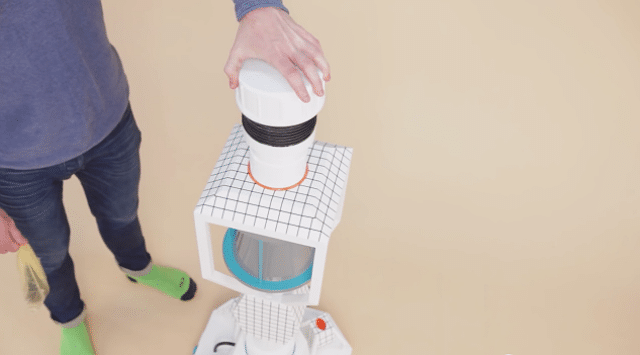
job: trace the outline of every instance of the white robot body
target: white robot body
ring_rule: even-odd
[[[313,96],[310,103],[301,102],[278,71],[259,60],[247,60],[240,73],[236,101],[243,115],[241,124],[234,127],[195,209],[194,214],[202,274],[204,278],[243,294],[214,310],[193,354],[200,355],[220,354],[237,355],[351,355],[351,348],[329,314],[306,307],[318,304],[329,238],[341,218],[352,153],[350,148],[315,141],[316,116],[324,104],[324,97]],[[210,223],[228,227],[222,245],[212,245]],[[213,259],[213,249],[222,250],[224,263]],[[305,81],[308,91],[312,87]]]

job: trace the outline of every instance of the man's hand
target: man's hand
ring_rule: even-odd
[[[301,100],[308,103],[310,98],[298,69],[302,70],[318,96],[324,95],[322,82],[315,68],[319,68],[325,81],[330,80],[330,70],[318,40],[300,26],[285,12],[277,8],[265,7],[251,11],[241,19],[234,43],[224,69],[229,79],[229,85],[232,90],[238,87],[238,76],[244,60],[251,58],[261,59],[274,67],[281,72]]]
[[[29,242],[25,239],[17,228],[13,220],[8,216],[4,210],[0,209],[0,254],[4,254],[8,252],[16,252],[20,246],[28,243]]]

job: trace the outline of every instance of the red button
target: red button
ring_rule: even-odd
[[[324,320],[320,318],[317,318],[316,320],[316,324],[319,329],[324,331],[326,328],[326,324]]]

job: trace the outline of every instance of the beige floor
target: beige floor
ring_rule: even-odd
[[[286,1],[295,19],[320,39],[333,69],[326,106],[320,115],[317,139],[355,147],[343,220],[331,241],[320,308],[331,313],[354,348],[354,354],[474,354],[489,355],[640,354],[640,106],[640,3],[634,0],[598,1],[541,0],[537,1],[324,1]],[[73,230],[72,253],[99,355],[190,354],[214,308],[235,294],[201,278],[191,212],[228,134],[239,115],[222,69],[235,32],[232,1],[110,0],[104,4],[110,38],[121,54],[132,88],[131,102],[143,132],[143,172],[140,213],[150,250],[157,262],[178,266],[195,276],[201,289],[189,304],[174,301],[124,280],[99,237],[76,180],[67,183],[65,197]],[[59,332],[44,310],[29,312],[20,298],[13,254],[0,257],[0,354],[56,354]]]

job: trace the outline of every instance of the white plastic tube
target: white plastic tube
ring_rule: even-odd
[[[239,76],[239,86],[236,90],[236,102],[241,112],[252,121],[265,126],[276,127],[290,127],[306,122],[318,114],[324,104],[325,96],[319,97],[313,93],[311,84],[304,78],[305,86],[310,93],[311,100],[307,103],[302,102],[297,96],[284,77],[274,68],[262,61],[254,59],[248,59],[244,63]],[[266,188],[275,189],[287,189],[296,186],[303,181],[306,175],[309,153],[315,139],[315,128],[310,136],[298,144],[285,147],[276,147],[256,141],[249,134],[245,134],[245,138],[250,148],[250,160],[249,165],[250,173],[255,182]]]

